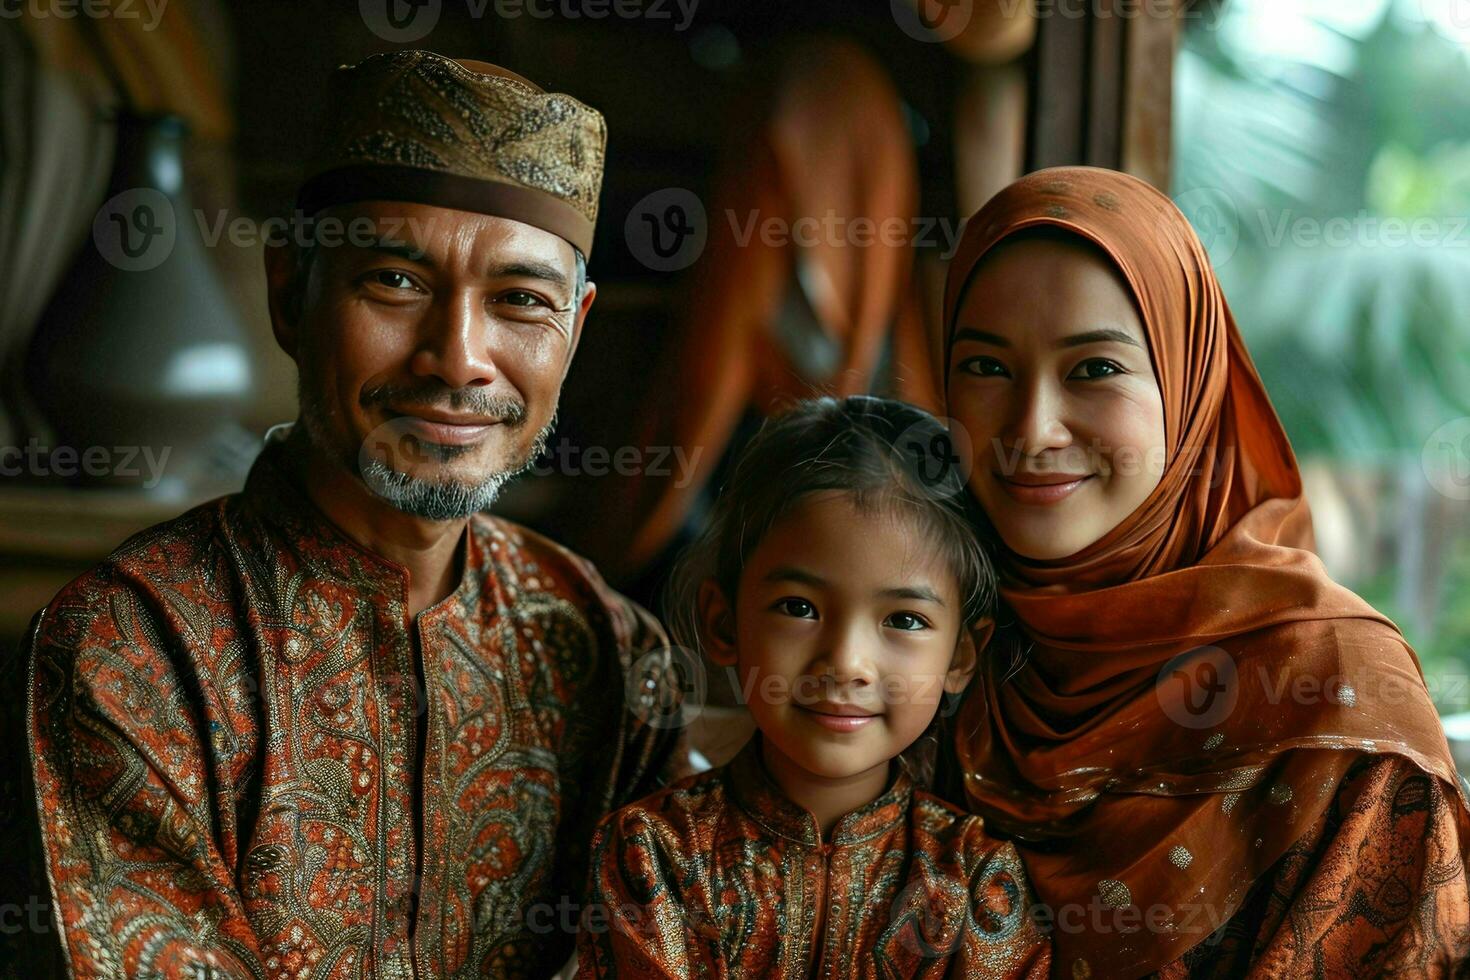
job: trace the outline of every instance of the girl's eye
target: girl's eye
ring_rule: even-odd
[[[905,631],[917,631],[929,628],[929,623],[923,617],[911,612],[897,612],[886,618],[883,625],[892,628]]]
[[[964,360],[959,366],[961,370],[976,376],[985,377],[1006,377],[1007,373],[1004,365],[993,357],[985,356],[976,356]]]
[[[1081,371],[1083,375],[1082,380],[1092,380],[1111,376],[1117,374],[1124,373],[1121,367],[1110,360],[1099,358],[1092,358],[1081,363],[1074,374]]]
[[[804,599],[796,598],[783,598],[772,607],[786,615],[798,618],[812,619],[816,617],[816,610],[813,604]]]

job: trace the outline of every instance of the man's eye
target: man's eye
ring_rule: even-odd
[[[775,603],[773,608],[789,616],[808,619],[816,617],[816,610],[813,604],[806,600],[798,598],[784,598]]]
[[[1092,380],[1123,373],[1122,368],[1114,362],[1100,358],[1092,358],[1081,363],[1074,373],[1081,372],[1083,380]]]
[[[927,620],[917,614],[909,612],[899,612],[891,615],[885,619],[884,626],[905,631],[917,631],[929,628],[929,624]]]
[[[411,278],[404,273],[394,270],[381,270],[371,274],[372,282],[392,290],[415,289],[415,285]]]
[[[964,360],[959,366],[961,370],[976,376],[986,377],[990,376],[1003,377],[1008,375],[1004,365],[993,357],[985,356],[978,356]]]
[[[532,308],[538,306],[549,307],[545,300],[533,293],[523,290],[514,290],[502,295],[497,301],[506,305],[525,308]]]

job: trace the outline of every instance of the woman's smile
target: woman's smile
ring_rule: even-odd
[[[999,473],[993,473],[995,479],[1005,493],[1020,504],[1043,506],[1054,504],[1066,499],[1086,483],[1094,478],[1095,474],[1074,475],[1070,474],[1043,474],[1033,475],[1018,473],[1008,477]]]

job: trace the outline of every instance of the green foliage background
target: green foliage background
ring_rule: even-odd
[[[1230,0],[1208,17],[1190,19],[1177,64],[1174,196],[1205,240],[1257,365],[1300,457],[1330,459],[1334,467],[1378,471],[1389,486],[1381,502],[1399,548],[1368,580],[1346,583],[1395,620],[1418,650],[1442,712],[1470,711],[1470,505],[1439,500],[1424,474],[1421,456],[1432,431],[1470,412],[1470,5],[1438,0]],[[1427,571],[1413,559],[1428,543],[1439,558]]]

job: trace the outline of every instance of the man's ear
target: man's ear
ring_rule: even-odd
[[[697,598],[699,625],[703,645],[710,660],[721,666],[734,666],[736,661],[734,610],[719,585],[711,578],[703,581],[700,585]]]
[[[575,313],[572,335],[568,353],[567,364],[569,368],[580,341],[587,316],[597,296],[597,285],[589,279],[585,284],[580,304]]]
[[[978,666],[978,657],[988,645],[994,629],[994,619],[987,619],[978,620],[967,628],[961,629],[950,668],[946,675],[944,688],[947,693],[956,694],[963,692],[972,678]]]
[[[297,359],[297,321],[300,311],[300,291],[304,284],[296,282],[296,262],[295,245],[267,242],[264,251],[264,261],[268,290],[268,304],[273,333],[279,346],[293,361]]]

